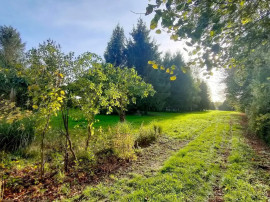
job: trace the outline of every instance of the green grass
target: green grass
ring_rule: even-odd
[[[186,146],[178,151],[166,161],[160,171],[154,175],[136,175],[129,179],[127,178],[116,180],[113,185],[104,183],[94,186],[90,186],[85,189],[82,194],[72,199],[72,200],[80,198],[85,201],[96,201],[100,200],[119,201],[205,201],[214,196],[213,186],[224,186],[224,197],[226,201],[265,201],[266,190],[270,188],[255,174],[257,173],[250,159],[253,154],[241,138],[241,129],[238,124],[239,118],[235,118],[236,113],[211,111],[206,113],[174,114],[164,114],[164,119],[160,118],[158,123],[162,125],[164,129],[164,133],[174,138],[188,139],[192,140]],[[231,151],[229,157],[224,154]],[[246,178],[250,182],[245,182]]]
[[[227,201],[243,201],[247,202],[252,201],[267,201],[266,193],[270,186],[270,173],[263,172],[262,170],[258,169],[258,162],[254,162],[258,157],[254,152],[245,142],[242,136],[243,131],[239,124],[235,123],[232,128],[233,137],[232,138],[232,150],[230,155],[228,158],[228,166],[227,170],[224,175],[222,180],[222,184],[224,187],[224,193],[225,191],[224,199]]]
[[[207,112],[179,113],[151,113],[146,116],[127,115],[127,122],[132,125],[132,135],[136,135],[142,123],[145,127],[150,127],[154,121],[162,128],[162,134],[167,136],[168,141],[178,141],[187,143],[184,147],[172,154],[170,158],[165,161],[160,169],[153,173],[150,171],[141,175],[129,173],[128,178],[115,177],[108,182],[101,182],[97,185],[93,186],[88,186],[82,193],[69,200],[72,201],[78,199],[85,201],[186,201],[207,201],[216,197],[213,187],[219,187],[224,194],[222,197],[225,201],[267,201],[266,195],[270,188],[270,175],[258,168],[259,161],[252,161],[257,158],[255,153],[247,144],[243,136],[243,130],[239,123],[240,118],[239,114],[234,112],[209,111]],[[69,123],[70,124],[72,139],[78,152],[85,141],[86,124],[82,114],[77,110],[71,110],[72,118]],[[61,122],[61,117],[60,115],[53,118],[52,123],[53,130],[47,135],[48,144],[49,148],[57,148],[58,144],[59,134],[54,132],[59,129]],[[98,115],[96,118],[100,120],[94,124],[96,128],[102,127],[105,131],[109,127],[115,126],[119,121],[119,117],[115,115]],[[34,162],[30,159],[20,160],[20,165],[28,165]],[[39,144],[30,147],[33,151],[37,151]],[[69,192],[68,187],[62,186],[63,192]],[[105,133],[101,133],[101,143],[104,143],[103,139]]]
[[[141,124],[147,125],[151,123],[153,121],[164,121],[165,125],[172,125],[172,123],[170,124],[169,122],[179,121],[179,118],[191,118],[190,115],[195,115],[192,117],[196,119],[196,115],[209,113],[211,112],[204,112],[182,113],[171,113],[161,112],[163,113],[157,112],[151,112],[147,115],[128,115],[126,116],[126,120],[132,124],[135,128],[139,128]],[[80,110],[76,109],[71,109],[70,112],[70,116],[72,117],[69,122],[69,127],[73,130],[77,128],[85,128],[86,126],[86,121],[83,116],[83,115]],[[117,115],[97,115],[96,118],[96,123],[94,124],[95,128],[103,127],[105,129],[110,126],[112,126],[116,125],[119,121],[119,116]],[[62,121],[61,114],[52,118],[51,124],[53,128],[58,128],[62,125]],[[213,112],[211,113],[216,113],[217,112]]]

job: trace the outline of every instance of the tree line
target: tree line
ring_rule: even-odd
[[[148,111],[173,111],[177,112],[201,110],[214,109],[213,104],[210,100],[208,87],[206,83],[192,74],[190,69],[186,68],[184,72],[182,68],[187,66],[186,65],[180,52],[173,54],[166,52],[162,57],[162,53],[159,51],[157,43],[150,37],[150,31],[140,17],[137,23],[133,28],[130,34],[130,39],[125,38],[124,29],[118,24],[113,31],[111,38],[105,50],[104,57],[107,63],[110,63],[120,67],[124,67],[126,66],[130,68],[134,67],[140,76],[147,82],[153,85],[156,92],[154,96],[138,100],[136,104],[130,106],[130,111],[140,111],[145,113]],[[152,68],[150,60],[160,64],[160,68]],[[172,75],[176,75],[173,81],[169,80]],[[173,66],[173,70],[169,69]]]

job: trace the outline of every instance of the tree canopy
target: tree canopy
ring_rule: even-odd
[[[270,22],[269,18],[270,12],[270,6],[268,0],[251,1],[243,0],[228,0],[224,1],[218,0],[186,0],[182,1],[174,0],[156,0],[154,4],[149,4],[146,10],[146,16],[154,12],[154,16],[151,22],[151,29],[156,29],[157,34],[162,31],[158,28],[160,22],[162,28],[171,35],[171,39],[176,41],[179,40],[186,41],[186,46],[193,46],[192,54],[199,56],[195,60],[190,63],[202,66],[206,65],[209,70],[213,67],[224,67],[239,66],[243,65],[243,60],[246,60],[248,55],[253,52],[256,47],[263,45],[265,49],[269,48],[269,35]]]

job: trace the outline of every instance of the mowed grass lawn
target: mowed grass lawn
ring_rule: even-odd
[[[74,201],[225,201],[265,201],[269,200],[268,195],[270,192],[270,179],[269,172],[259,168],[256,154],[247,144],[243,135],[244,130],[240,124],[241,118],[240,114],[234,112],[210,111],[209,112],[187,113],[152,113],[147,116],[127,116],[127,121],[133,124],[134,128],[139,128],[142,123],[146,125],[155,120],[162,126],[164,135],[171,137],[169,141],[174,141],[175,138],[185,141],[190,141],[184,147],[177,151],[168,159],[164,162],[162,167],[158,172],[150,173],[146,175],[132,175],[131,173],[129,178],[113,178],[114,182],[110,183],[102,182],[95,186],[89,186],[80,194],[69,200]],[[105,127],[112,126],[118,122],[118,116],[109,116],[101,115],[97,117],[100,121],[96,123],[96,127],[102,126]],[[70,121],[71,126],[79,125],[83,128],[85,123],[81,117],[77,117],[77,121]],[[54,124],[58,123],[59,117],[54,119]]]

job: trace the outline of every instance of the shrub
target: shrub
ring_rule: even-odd
[[[156,140],[161,133],[162,131],[161,127],[155,122],[151,124],[150,127],[144,127],[143,124],[141,126],[138,134],[137,135],[135,142],[135,147],[144,147],[149,146],[152,142],[156,141]]]
[[[135,142],[134,137],[132,134],[131,125],[125,122],[124,123],[120,123],[114,128],[113,129],[109,129],[109,133],[113,134],[112,135],[112,149],[115,155],[120,158],[122,159],[129,160],[135,160],[136,158],[135,152],[134,149],[134,144]]]
[[[111,132],[109,133],[102,130],[102,128],[98,128],[100,129],[95,130],[95,134],[92,139],[91,144],[92,142],[92,147],[91,147],[94,153],[98,156],[111,155],[112,153],[112,143],[113,135]]]
[[[34,124],[32,120],[30,119],[23,119],[25,120],[16,121],[12,123],[1,122],[0,125],[0,148],[1,150],[10,151],[15,151],[26,147],[33,141],[34,137]]]

